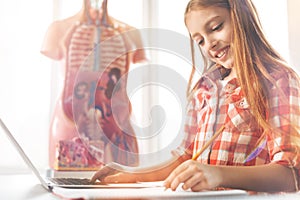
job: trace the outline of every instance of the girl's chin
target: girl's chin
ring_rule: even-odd
[[[223,65],[224,68],[228,69],[232,69],[233,67],[234,66],[229,66]]]
[[[233,62],[226,62],[224,63],[220,63],[220,65],[227,69],[232,69],[233,67]]]

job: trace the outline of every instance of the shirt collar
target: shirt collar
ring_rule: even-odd
[[[223,80],[225,77],[229,75],[229,73],[228,73],[230,69],[227,69],[221,66],[213,65],[215,66],[210,67],[202,76],[199,81],[197,85],[197,88],[203,88],[208,90],[212,88],[219,80]]]

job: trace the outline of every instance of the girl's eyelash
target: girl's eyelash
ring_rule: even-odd
[[[212,31],[217,31],[218,30],[223,26],[224,22],[221,23],[216,26],[212,28]],[[203,40],[200,40],[198,43],[198,45],[202,45],[203,44]]]
[[[223,23],[218,24],[216,27],[215,27],[211,30],[214,31],[218,30],[222,27]]]

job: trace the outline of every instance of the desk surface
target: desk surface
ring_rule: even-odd
[[[123,196],[126,194],[141,194],[141,198],[136,198],[138,195],[132,195],[136,197],[133,199],[194,199],[204,199],[227,200],[241,199],[258,200],[296,200],[300,200],[300,193],[279,194],[273,195],[268,194],[250,195],[244,195],[222,196],[216,196],[198,197],[193,195],[189,197],[187,196],[183,197],[177,196],[177,197],[173,194],[169,196],[165,194],[162,198],[155,195],[155,189],[152,194],[151,193],[152,198],[146,197],[145,194],[149,191],[148,187],[147,189],[98,189],[97,191],[93,189],[84,189],[78,189],[76,190],[72,189],[68,189],[64,192],[70,196],[75,197],[86,197],[96,195],[100,197],[96,199],[107,199],[111,198],[118,199],[132,199],[134,198],[128,198],[128,196]],[[23,174],[9,175],[0,174],[0,199],[19,200],[59,200],[60,198],[45,190],[39,183],[39,182],[33,174],[27,173],[29,174]],[[102,197],[99,195],[103,195]]]
[[[38,180],[33,174],[29,173],[26,173],[22,174],[18,174],[14,175],[10,174],[4,175],[5,174],[0,174],[0,199],[15,200],[42,200],[40,199],[47,200],[58,200],[59,198],[50,193],[41,186],[39,181]]]

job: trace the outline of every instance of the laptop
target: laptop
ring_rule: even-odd
[[[139,188],[152,187],[148,184],[138,183],[125,183],[107,184],[99,182],[93,183],[90,182],[90,179],[86,178],[58,178],[46,177],[42,176],[33,163],[26,154],[20,145],[14,137],[13,135],[2,120],[0,117],[0,125],[14,146],[25,162],[32,171],[34,174],[38,179],[43,187],[49,191],[52,191],[54,187],[71,188]],[[153,187],[157,187],[160,185],[154,185],[151,186]]]
[[[153,182],[127,183],[106,184],[102,183],[91,184],[89,179],[83,178],[57,178],[43,177],[34,165],[11,133],[4,123],[0,117],[0,125],[25,162],[35,175],[38,179],[43,187],[47,190],[54,193],[59,195],[65,198],[76,199],[82,199],[82,193],[78,193],[77,189],[104,188],[100,190],[83,190],[86,197],[90,199],[122,199],[125,197],[126,199],[130,198],[134,199],[149,198],[164,198],[162,197],[174,198],[201,197],[209,196],[242,195],[247,195],[247,192],[243,190],[234,190],[214,191],[192,192],[188,192],[181,190],[175,192],[165,191],[163,185],[163,181]],[[130,188],[134,189],[145,188],[149,188],[141,191],[139,190],[126,190]],[[110,188],[118,188],[121,190],[114,190],[118,192],[111,192]]]

